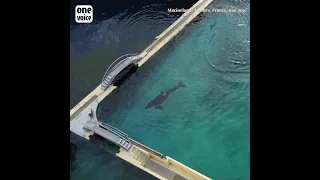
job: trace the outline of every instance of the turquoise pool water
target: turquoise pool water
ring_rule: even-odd
[[[206,13],[204,19],[198,23],[188,26],[185,31],[157,54],[149,60],[148,64],[144,65],[130,80],[103,102],[99,108],[98,118],[126,132],[130,137],[139,141],[181,162],[214,179],[222,179],[226,180],[233,179],[241,180],[250,179],[250,65],[249,6],[248,2],[228,3],[224,1],[216,1],[209,8],[230,8],[247,9],[247,13]],[[185,83],[188,88],[180,88],[171,94],[162,105],[164,109],[160,111],[154,108],[148,109],[144,108],[152,99],[159,95],[161,91],[165,91],[177,85],[179,80]]]

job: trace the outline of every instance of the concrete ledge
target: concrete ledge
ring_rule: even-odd
[[[77,116],[73,118],[70,122],[70,130],[76,134],[87,139],[90,138],[88,137],[94,133],[83,128],[90,120],[95,119],[96,121],[96,111],[99,103],[97,99],[95,99],[89,104],[87,104],[87,107],[83,106],[81,107],[85,107],[84,109],[80,108],[82,109],[81,113],[80,111]],[[87,112],[85,108],[91,109],[90,110],[91,114],[90,116]]]

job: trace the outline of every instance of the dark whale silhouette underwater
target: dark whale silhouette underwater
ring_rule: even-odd
[[[159,110],[163,110],[163,107],[161,105],[167,98],[170,94],[177,90],[179,87],[183,87],[185,88],[187,87],[183,82],[179,81],[179,84],[177,86],[170,89],[166,92],[161,91],[160,94],[147,104],[145,108],[146,109],[154,107],[154,108]]]

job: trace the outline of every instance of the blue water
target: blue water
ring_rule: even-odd
[[[204,13],[199,21],[190,25],[144,65],[122,86],[105,99],[98,108],[98,118],[126,132],[131,137],[185,164],[214,179],[232,180],[230,179],[243,180],[250,179],[250,56],[249,1],[216,0],[207,8],[248,9],[247,13]],[[101,152],[88,142],[83,142],[75,136],[72,141],[80,147],[78,151],[83,153],[76,156],[77,167],[72,171],[73,179],[91,179],[92,174],[97,174],[93,179],[119,179],[126,178],[131,179],[127,173],[138,174],[139,170],[121,170],[113,165],[118,163],[130,169],[130,166],[105,152]],[[99,83],[106,65],[104,58],[109,60],[118,53],[104,55],[94,52],[89,57],[76,59],[77,63],[71,64],[71,79],[73,76],[73,87],[88,87],[82,92],[76,88],[71,91],[77,99]],[[164,109],[160,111],[156,109],[145,109],[144,107],[161,92],[178,85],[178,81],[182,81],[188,88],[179,88],[168,97],[162,105]],[[91,76],[82,75],[83,66],[90,69],[92,65]],[[165,22],[173,21],[176,17],[169,13],[166,19],[172,15],[172,19]],[[147,175],[141,174],[139,179],[148,179]],[[156,26],[159,30],[166,27]],[[141,47],[132,47],[133,51]],[[146,38],[141,44],[150,40]],[[141,23],[142,19],[133,23]],[[159,33],[151,31],[148,34]],[[83,80],[76,82],[82,76]],[[85,80],[88,86],[83,85]],[[107,51],[111,51],[108,45]]]

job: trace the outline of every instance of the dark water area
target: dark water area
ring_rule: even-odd
[[[174,22],[182,13],[168,13],[167,8],[189,8],[198,0],[144,0],[140,1],[124,0],[111,1],[95,0],[70,0],[70,109],[73,107],[99,84],[104,72],[111,63],[118,57],[124,54],[139,52],[149,45],[153,39]],[[111,144],[101,141],[95,137],[93,141],[88,141],[70,132],[70,179],[81,180],[110,179],[129,179],[157,179],[115,156],[114,148]],[[94,13],[93,23],[89,24],[77,24],[74,20],[74,11],[76,5],[92,5]]]

